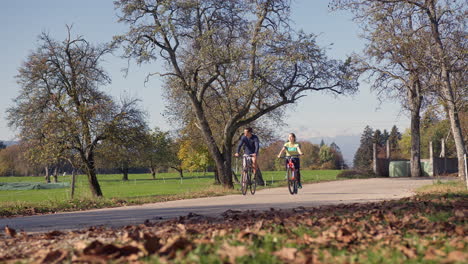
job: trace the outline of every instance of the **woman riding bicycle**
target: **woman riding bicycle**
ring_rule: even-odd
[[[300,160],[298,156],[303,154],[300,148],[300,144],[296,142],[296,137],[294,133],[290,133],[288,137],[289,141],[285,143],[283,147],[278,155],[278,158],[280,158],[283,152],[284,151],[285,151],[286,157],[290,157],[292,161],[297,172],[298,184],[299,188],[302,188],[300,172]],[[287,158],[286,161],[286,167],[288,163],[288,162]]]

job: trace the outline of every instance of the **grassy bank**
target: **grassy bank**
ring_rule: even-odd
[[[0,261],[36,262],[40,263],[66,261],[104,263],[116,263],[138,261],[142,263],[406,263],[466,263],[468,248],[467,232],[468,192],[459,188],[462,183],[446,183],[420,189],[417,196],[409,198],[376,203],[329,206],[318,208],[297,208],[293,210],[273,210],[262,212],[244,212],[228,211],[223,214],[221,219],[209,218],[197,215],[190,215],[173,220],[161,222],[148,222],[143,225],[115,229],[99,228],[69,232],[52,232],[45,234],[22,234],[0,240],[0,247],[5,249],[0,255]],[[39,251],[35,248],[45,248],[47,244],[47,249]]]
[[[186,173],[182,180],[177,173],[162,173],[157,175],[157,179],[153,180],[149,174],[131,174],[128,181],[121,181],[122,175],[98,175],[99,180],[105,198],[96,199],[91,196],[86,177],[82,175],[77,176],[75,199],[70,199],[70,189],[25,190],[11,191],[0,191],[0,216],[11,216],[68,211],[74,211],[98,208],[112,207],[175,200],[205,197],[239,193],[237,184],[233,190],[214,185],[214,178],[213,174],[204,175],[200,173]],[[341,171],[333,170],[322,170],[318,171],[302,171],[303,181],[307,183],[336,180],[336,175]],[[285,186],[284,172],[274,171],[262,173],[268,188]],[[0,182],[43,182],[43,177],[0,177]],[[59,182],[71,182],[70,176],[59,176]]]

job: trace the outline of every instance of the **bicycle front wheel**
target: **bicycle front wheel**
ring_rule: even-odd
[[[252,195],[255,194],[256,190],[257,182],[257,177],[256,173],[252,175],[254,175],[254,176],[250,185],[250,191]]]
[[[287,171],[288,191],[289,189],[290,194],[294,194],[295,193],[294,184],[295,181],[294,176],[294,171],[292,171],[289,167],[287,170]]]
[[[248,181],[249,181],[248,177],[248,173],[247,171],[243,171],[242,174],[241,186],[241,190],[243,195],[246,195],[248,186]]]

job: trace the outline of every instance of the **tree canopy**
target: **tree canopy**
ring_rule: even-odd
[[[231,160],[233,139],[240,128],[276,111],[281,111],[283,106],[294,103],[305,95],[307,91],[327,91],[339,94],[354,92],[357,88],[357,75],[350,60],[343,62],[330,59],[325,55],[324,49],[317,45],[315,35],[298,31],[291,27],[290,18],[290,2],[282,0],[254,1],[237,0],[229,1],[219,1],[215,0],[201,1],[180,0],[176,1],[135,1],[121,0],[115,2],[120,14],[119,21],[127,24],[130,28],[126,34],[115,37],[116,42],[125,46],[125,57],[134,59],[139,63],[152,62],[157,59],[162,59],[166,65],[166,72],[159,74],[164,76],[170,99],[191,107],[185,109],[195,116],[195,121],[203,136],[209,151],[215,162],[221,181],[225,186],[232,187]]]
[[[79,157],[81,168],[86,172],[92,193],[96,196],[102,196],[95,169],[95,150],[99,142],[114,137],[118,137],[120,133],[130,127],[138,127],[143,125],[142,113],[136,106],[136,100],[123,101],[120,105],[99,88],[110,83],[110,78],[100,64],[103,56],[111,51],[108,45],[93,45],[80,36],[72,37],[69,26],[67,39],[60,41],[54,40],[48,33],[40,34],[38,48],[28,56],[19,71],[17,78],[21,88],[20,95],[14,100],[14,106],[8,109],[8,117],[10,125],[19,129],[19,135],[22,141],[31,143],[31,148],[40,151],[35,151],[37,159],[66,158],[70,155],[75,155]]]

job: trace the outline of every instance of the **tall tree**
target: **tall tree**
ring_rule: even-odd
[[[465,165],[463,156],[466,152],[466,146],[463,140],[463,133],[460,122],[459,113],[466,101],[466,97],[459,97],[460,93],[466,93],[466,77],[459,78],[461,72],[466,72],[468,60],[466,58],[466,16],[467,8],[466,1],[449,0],[335,0],[340,7],[348,8],[361,16],[377,9],[383,9],[401,13],[408,11],[415,15],[411,21],[416,30],[425,34],[424,40],[408,43],[419,48],[414,50],[419,52],[410,53],[408,57],[413,58],[415,54],[424,54],[423,61],[420,65],[425,66],[424,72],[432,74],[438,87],[435,91],[443,100],[449,118],[457,152],[459,176],[463,178]],[[414,30],[401,32],[408,34],[416,35]],[[459,83],[453,79],[465,80]],[[387,19],[386,23],[394,21]],[[394,22],[401,23],[398,19]],[[413,81],[418,80],[413,76]],[[382,17],[388,18],[387,14]],[[412,148],[413,152],[418,150]]]
[[[427,38],[427,33],[419,24],[418,13],[410,6],[404,3],[389,5],[384,1],[352,0],[334,0],[335,5],[341,8],[350,9],[355,15],[355,19],[363,26],[364,38],[369,42],[364,51],[365,56],[357,59],[362,63],[363,71],[369,72],[373,82],[372,88],[387,97],[399,99],[405,109],[409,109],[411,116],[411,139],[412,143],[411,156],[411,176],[417,177],[422,175],[420,159],[421,159],[420,140],[420,112],[423,105],[424,95],[427,91],[427,81],[430,77],[425,67],[426,60]]]
[[[391,130],[389,136],[388,141],[389,139],[390,150],[391,152],[396,151],[397,151],[398,147],[398,141],[401,140],[401,134],[398,130],[398,128],[394,125]]]
[[[388,140],[390,135],[389,134],[389,133],[385,128],[382,134],[382,140],[381,144],[384,145],[386,144],[387,140]]]
[[[6,146],[3,141],[0,141],[0,150],[7,148],[6,147]]]
[[[374,132],[373,139],[373,143],[375,143],[380,146],[383,146],[384,139],[383,136],[382,131],[381,133],[380,129],[376,129]]]
[[[135,100],[124,102],[120,105],[116,104],[110,97],[100,90],[100,86],[110,84],[110,79],[100,64],[102,57],[110,52],[108,45],[94,46],[81,37],[71,37],[71,28],[67,27],[69,36],[61,42],[55,40],[45,33],[41,34],[39,38],[40,43],[38,48],[29,55],[19,70],[17,78],[21,87],[20,94],[15,100],[15,105],[8,110],[10,125],[20,129],[20,137],[26,141],[44,138],[50,142],[50,146],[59,146],[72,152],[78,153],[84,170],[87,176],[91,191],[94,196],[103,196],[96,174],[95,161],[95,149],[100,142],[138,124],[142,113],[135,107]],[[43,129],[52,125],[54,129]]]
[[[140,126],[137,126],[126,129],[126,131],[120,131],[118,137],[111,136],[105,141],[97,147],[96,152],[98,154],[97,163],[103,168],[118,168],[122,174],[122,180],[127,181],[130,168],[139,166],[141,163],[141,159],[144,155],[144,150],[148,143],[145,136],[146,129],[144,120],[139,121]]]
[[[175,1],[164,1],[118,0],[115,5],[120,11],[120,21],[129,25],[130,29],[127,34],[116,37],[116,41],[125,45],[126,57],[135,58],[138,63],[150,62],[160,57],[166,64],[167,73],[163,73],[168,89],[175,89],[180,99],[189,101],[199,127],[215,162],[222,185],[233,188],[231,168],[232,154],[232,143],[238,129],[252,123],[260,118],[300,99],[308,91],[329,91],[333,93],[345,93],[355,91],[357,87],[357,77],[350,61],[344,63],[326,58],[324,51],[316,43],[314,35],[297,32],[290,27],[289,20],[290,1],[282,0],[252,1],[241,0],[223,1],[214,0],[200,1],[181,0]],[[217,125],[222,127],[220,135],[214,132]]]
[[[168,132],[163,131],[157,127],[152,130],[148,131],[145,136],[145,141],[141,164],[142,165],[148,167],[154,180],[156,177],[156,171],[160,168],[169,166],[168,163],[174,160],[173,154],[174,150],[170,150],[175,146],[171,145],[172,141],[170,137]]]
[[[360,145],[355,154],[353,164],[354,162],[354,168],[361,170],[370,170],[371,168],[372,160],[373,156],[373,136],[374,132],[371,127],[367,126],[366,126],[361,136],[360,143]]]

